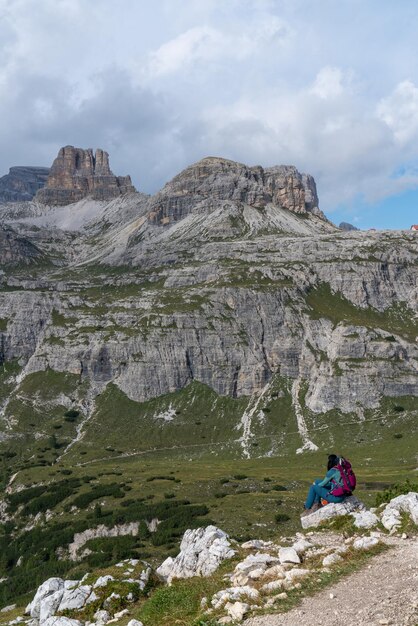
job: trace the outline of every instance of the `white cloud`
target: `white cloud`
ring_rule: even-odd
[[[193,27],[161,45],[157,50],[151,53],[149,63],[145,73],[152,77],[169,73],[183,71],[188,66],[194,63],[205,63],[215,60],[222,60],[223,62],[240,61],[247,58],[261,49],[271,44],[281,45],[290,34],[291,30],[285,22],[274,16],[264,17],[256,22],[235,30],[215,28],[206,25]]]
[[[50,164],[58,147],[69,143],[109,149],[115,173],[131,173],[141,190],[152,192],[186,165],[206,155],[216,154],[252,164],[290,163],[316,176],[322,208],[329,210],[362,194],[372,200],[417,186],[418,156],[418,44],[416,33],[418,5],[414,0],[404,0],[402,13],[391,2],[368,3],[356,2],[356,31],[351,20],[353,0],[314,3],[301,0],[155,0],[151,3],[124,0],[123,7],[111,0],[0,0],[0,175],[17,163]],[[402,31],[402,38],[389,35]]]
[[[399,83],[391,94],[380,101],[377,108],[377,115],[391,130],[396,141],[401,144],[405,144],[411,141],[416,141],[418,137],[418,88],[410,80]]]
[[[343,94],[344,90],[343,83],[343,74],[340,68],[328,66],[321,69],[317,75],[313,86],[311,90],[312,93],[322,99],[328,99],[335,98]]]

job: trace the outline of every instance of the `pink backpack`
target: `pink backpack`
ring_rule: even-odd
[[[342,482],[342,484],[339,484],[330,491],[331,494],[335,496],[347,496],[351,495],[354,490],[356,486],[356,477],[350,462],[342,457],[340,457],[338,465],[336,467],[340,473]]]

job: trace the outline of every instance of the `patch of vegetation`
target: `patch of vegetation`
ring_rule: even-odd
[[[397,496],[406,494],[410,492],[418,492],[418,482],[411,482],[408,478],[403,482],[399,482],[392,485],[377,494],[375,502],[376,506],[386,503]]]
[[[0,318],[0,332],[5,332],[7,329],[7,327],[9,320],[5,318]]]
[[[363,308],[357,307],[339,293],[333,293],[327,283],[321,283],[319,286],[308,291],[306,299],[309,309],[308,313],[313,319],[328,318],[336,325],[343,322],[357,326],[364,326],[371,329],[380,328],[390,333],[394,332],[404,337],[410,341],[415,341],[417,330],[414,313],[404,305],[396,304],[382,312],[371,307]]]

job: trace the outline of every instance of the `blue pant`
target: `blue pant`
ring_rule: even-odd
[[[305,509],[310,509],[315,502],[319,503],[322,498],[329,502],[336,503],[342,502],[344,500],[344,496],[335,496],[329,493],[329,491],[324,487],[320,487],[318,486],[322,479],[316,479],[310,488],[308,494],[307,499],[305,503]]]

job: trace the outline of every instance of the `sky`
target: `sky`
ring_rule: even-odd
[[[291,164],[315,177],[321,208],[335,224],[345,220],[360,228],[407,228],[418,219],[418,4],[414,0],[263,0],[68,0],[0,0],[0,176],[12,165],[50,165],[62,145],[107,149],[116,175],[130,174],[138,190],[153,194],[178,172],[205,156],[220,156],[253,165]]]

